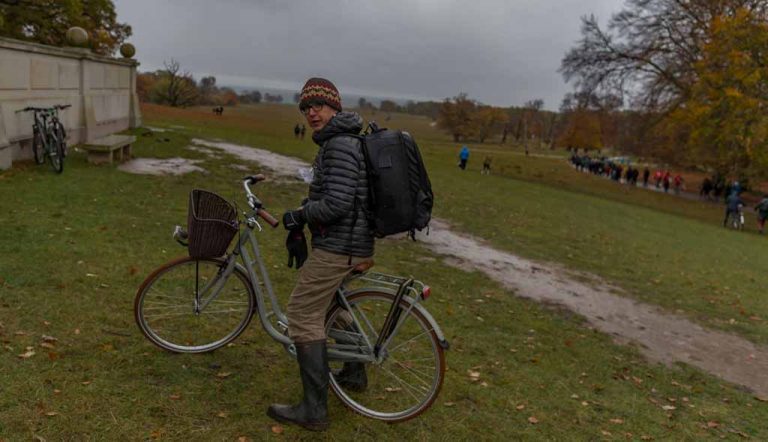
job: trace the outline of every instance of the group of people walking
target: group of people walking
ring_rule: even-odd
[[[297,123],[294,127],[293,131],[294,135],[295,138],[303,140],[305,136],[306,130],[305,124],[301,124],[301,125]]]
[[[457,165],[461,170],[466,170],[470,155],[470,151],[467,145],[463,145],[459,153],[459,161]],[[492,156],[486,155],[483,161],[483,167],[480,174],[486,175],[490,175],[491,170]]]
[[[578,170],[591,173],[595,175],[606,177],[615,181],[637,186],[640,181],[643,187],[648,187],[651,181],[651,170],[646,166],[642,171],[638,168],[609,159],[605,157],[593,158],[587,155],[581,155],[573,154],[570,159],[573,166]],[[685,189],[685,179],[679,174],[672,176],[671,172],[667,170],[658,170],[653,173],[653,185],[658,189],[662,189],[667,194],[671,188],[677,195]]]
[[[744,187],[739,181],[730,182],[720,175],[716,174],[712,177],[708,177],[703,180],[699,192],[700,199],[711,201],[718,201],[722,197],[726,206],[723,227],[728,226],[728,222],[736,217],[740,220],[738,224],[743,224],[743,209],[746,205],[741,197]],[[624,165],[603,157],[599,158],[591,158],[587,155],[578,155],[574,153],[570,159],[571,164],[578,170],[609,178],[615,181],[637,186],[641,172],[639,168],[635,168],[630,165]],[[642,171],[642,186],[647,188],[651,184],[658,189],[662,189],[666,194],[671,188],[676,195],[685,189],[685,179],[679,174],[674,175],[668,170],[657,169],[652,175],[649,167],[644,167]],[[768,212],[768,193],[754,207],[757,217],[758,231],[763,235]]]

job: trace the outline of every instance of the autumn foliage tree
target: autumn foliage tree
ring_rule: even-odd
[[[0,0],[0,36],[2,36],[56,46],[67,46],[66,33],[71,26],[83,27],[89,34],[89,47],[98,54],[111,55],[133,33],[129,25],[118,22],[114,5],[111,0]]]
[[[454,141],[457,142],[473,137],[479,132],[474,118],[477,111],[477,105],[475,101],[468,98],[466,94],[462,93],[452,99],[446,99],[441,105],[437,122],[439,127],[452,135]]]
[[[765,24],[768,20],[768,1],[759,0],[627,0],[624,10],[612,17],[607,28],[600,27],[594,17],[583,18],[581,41],[563,58],[561,71],[566,79],[574,83],[578,91],[599,96],[616,96],[629,104],[634,113],[626,114],[615,111],[610,115],[630,118],[636,121],[635,138],[665,160],[692,165],[704,165],[725,174],[739,174],[748,169],[756,172],[764,152],[765,102],[766,79],[764,72],[768,50]],[[627,126],[620,119],[612,125],[622,129],[614,135],[618,139],[629,139],[623,131]]]

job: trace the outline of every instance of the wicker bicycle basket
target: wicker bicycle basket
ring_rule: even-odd
[[[237,212],[235,207],[225,199],[215,193],[202,190],[194,189],[190,194],[188,213],[188,249],[190,257],[199,258],[205,258],[218,257],[224,255],[231,241],[238,231]]]

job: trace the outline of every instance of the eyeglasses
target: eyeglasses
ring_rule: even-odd
[[[310,110],[314,110],[315,112],[319,112],[323,109],[324,103],[310,103],[300,108],[300,112],[304,115],[308,115],[308,114]]]

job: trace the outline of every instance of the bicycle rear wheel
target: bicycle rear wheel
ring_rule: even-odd
[[[444,379],[445,367],[444,351],[432,326],[420,311],[413,309],[406,314],[410,305],[409,301],[401,300],[400,326],[377,362],[365,364],[367,387],[362,391],[342,385],[337,378],[343,365],[343,361],[330,361],[331,372],[330,383],[333,392],[347,407],[364,416],[389,422],[399,422],[414,418],[429,408],[438,396]],[[352,295],[347,298],[352,314],[358,320],[373,347],[382,328],[395,296],[389,292],[369,291]],[[337,304],[329,311],[326,328],[329,338],[328,347],[350,351],[350,347],[357,345],[358,353],[371,354],[372,350],[364,341],[361,333],[350,325],[346,310]],[[331,336],[339,337],[336,341]]]
[[[134,305],[135,319],[142,333],[154,344],[168,351],[180,353],[204,353],[220,348],[237,338],[247,327],[254,313],[255,298],[247,276],[238,268],[223,281],[222,289],[215,298],[210,298],[211,292],[200,294],[200,305],[196,300],[195,292],[200,292],[212,282],[219,282],[225,265],[223,259],[198,259],[184,257],[163,265],[146,278],[138,290]],[[207,299],[211,299],[207,305],[203,305]]]
[[[59,174],[63,172],[64,155],[62,146],[58,136],[54,133],[50,135],[50,142],[51,140],[50,149],[47,153],[51,166],[55,172]]]
[[[62,154],[62,158],[66,158],[68,154],[68,150],[67,139],[66,131],[62,123],[57,119],[54,124],[55,130],[56,135],[61,145]]]
[[[38,129],[35,128],[33,131],[32,148],[35,162],[39,165],[43,164],[45,161],[45,153],[41,135]]]

